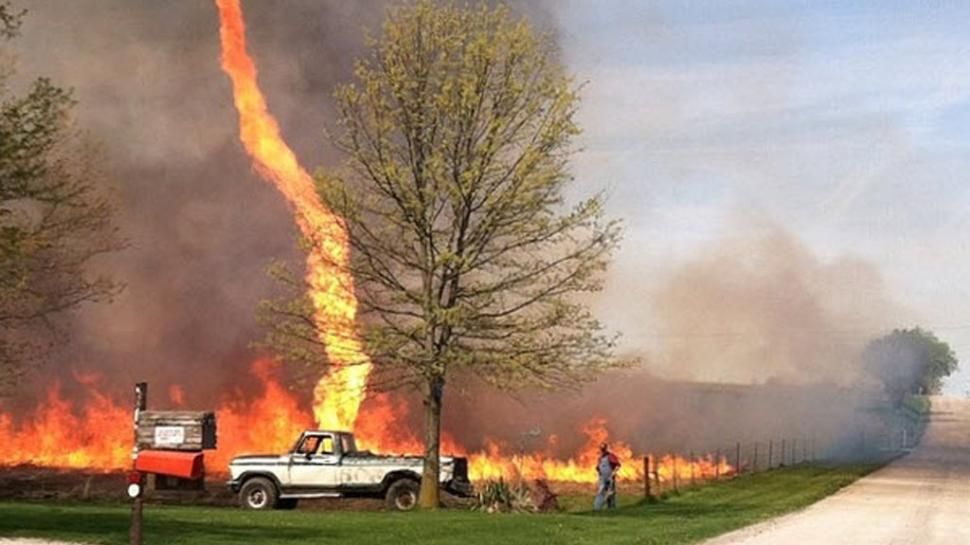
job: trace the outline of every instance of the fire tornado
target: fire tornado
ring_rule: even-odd
[[[302,235],[312,242],[308,256],[305,275],[315,312],[315,322],[332,368],[314,388],[314,414],[317,422],[322,428],[352,430],[356,420],[372,365],[355,330],[357,303],[353,289],[353,279],[348,269],[349,247],[346,230],[341,220],[322,203],[316,191],[313,179],[299,163],[294,152],[282,138],[278,123],[268,111],[266,101],[258,85],[256,66],[247,51],[244,22],[239,0],[215,0],[219,10],[223,69],[231,79],[235,105],[239,115],[240,140],[251,158],[256,171],[280,191],[290,206]]]

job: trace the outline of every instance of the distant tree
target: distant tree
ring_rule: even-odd
[[[356,64],[356,82],[337,89],[341,130],[334,142],[349,157],[349,170],[341,177],[320,177],[320,192],[327,204],[345,219],[352,252],[352,270],[364,324],[366,345],[377,374],[372,386],[412,386],[422,393],[425,407],[425,461],[419,504],[428,509],[438,505],[440,419],[446,380],[459,370],[469,371],[502,388],[571,386],[616,363],[612,353],[615,343],[575,295],[601,290],[603,273],[621,234],[618,223],[604,220],[602,194],[567,207],[562,190],[571,179],[567,167],[576,134],[577,87],[560,65],[552,39],[536,33],[525,20],[515,20],[507,8],[467,7],[423,1],[390,10],[380,38],[369,41],[373,53]],[[315,336],[311,305],[305,301],[272,306],[279,312],[270,340],[289,354],[310,354]]]
[[[88,265],[94,256],[120,248],[122,243],[112,222],[112,207],[100,190],[104,177],[98,166],[98,153],[73,127],[69,117],[73,104],[70,92],[55,86],[47,79],[37,79],[22,96],[14,96],[5,85],[12,72],[12,63],[0,64],[0,387],[9,387],[24,370],[28,361],[37,361],[43,350],[59,338],[54,323],[56,317],[84,302],[104,300],[116,292],[119,285],[106,277],[88,274]],[[0,2],[0,41],[16,38],[24,12],[14,11],[9,3]]]
[[[942,380],[957,369],[958,361],[953,351],[948,344],[940,340],[932,333],[917,327],[912,329],[898,329],[887,335],[872,341],[865,349],[864,358],[867,371],[882,382],[889,397],[896,403],[902,402],[907,394],[938,394],[942,386]]]

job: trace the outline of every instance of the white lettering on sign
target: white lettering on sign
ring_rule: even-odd
[[[181,445],[185,439],[185,428],[181,426],[160,426],[155,428],[154,433],[154,442],[156,446],[175,445]]]

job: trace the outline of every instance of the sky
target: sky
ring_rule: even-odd
[[[952,345],[959,356],[970,357],[970,254],[965,237],[970,224],[970,67],[969,3],[958,2],[834,2],[722,1],[656,2],[576,0],[557,4],[554,13],[567,65],[586,86],[580,120],[585,132],[575,167],[577,180],[608,188],[610,213],[623,219],[627,229],[623,248],[617,255],[613,274],[626,279],[640,276],[644,282],[612,282],[598,307],[606,322],[623,330],[627,345],[651,345],[650,318],[650,309],[630,304],[630,291],[643,301],[655,274],[723,238],[726,233],[757,236],[759,230],[780,228],[800,241],[823,262],[849,257],[872,263],[900,310],[891,320],[901,327],[924,326]],[[948,393],[962,395],[970,389],[970,362],[945,384]]]
[[[762,267],[777,247],[752,244],[749,239],[780,237],[794,267],[809,269],[807,277],[781,268],[779,273],[809,285],[825,306],[853,306],[819,314],[812,327],[819,338],[920,325],[935,332],[969,362],[946,384],[946,392],[963,396],[970,387],[970,253],[963,234],[970,229],[970,131],[970,34],[966,31],[970,2],[939,2],[523,0],[513,6],[556,34],[567,69],[584,85],[578,121],[584,130],[573,164],[575,198],[605,189],[609,215],[625,222],[625,238],[594,308],[606,325],[623,333],[622,348],[658,360],[668,333],[657,304],[682,269],[711,255],[737,259],[738,267]],[[112,260],[129,288],[113,305],[88,311],[70,363],[97,362],[123,385],[144,369],[179,377],[201,364],[226,367],[225,384],[233,384],[251,357],[249,343],[260,336],[251,309],[273,290],[263,271],[274,257],[295,257],[293,223],[277,194],[253,173],[239,145],[229,83],[218,67],[217,15],[211,2],[135,0],[31,0],[22,36],[16,42],[19,70],[27,79],[44,74],[75,90],[81,124],[103,142],[118,175],[123,226],[133,246]],[[285,136],[309,169],[334,162],[322,132],[332,115],[331,88],[349,77],[353,59],[364,51],[361,28],[376,28],[385,3],[291,0],[284,3],[244,1],[252,48],[272,112],[278,116]],[[759,292],[756,285],[747,292],[788,307],[787,314],[773,310],[766,319],[798,322],[813,311],[814,297],[785,299],[784,288]],[[705,329],[704,335],[726,351],[738,339]],[[735,298],[709,302],[710,307],[745,304]],[[799,341],[784,350],[814,350]],[[746,319],[744,308],[725,319]]]

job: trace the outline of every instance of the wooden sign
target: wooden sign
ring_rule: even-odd
[[[137,424],[136,441],[139,449],[153,449],[194,451],[215,449],[217,441],[215,416],[213,412],[193,411],[146,411],[139,411]]]

